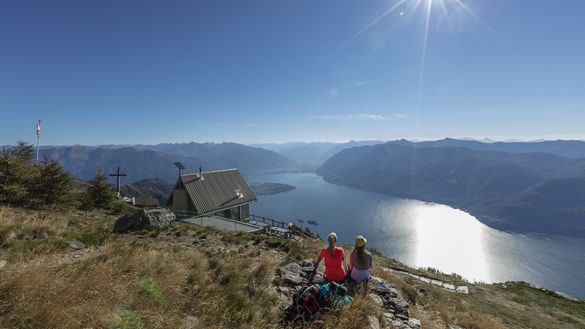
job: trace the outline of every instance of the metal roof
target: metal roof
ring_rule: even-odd
[[[257,200],[256,196],[238,169],[227,169],[218,171],[202,172],[200,177],[199,173],[182,174],[180,177],[181,181],[199,214],[205,214],[253,202]]]

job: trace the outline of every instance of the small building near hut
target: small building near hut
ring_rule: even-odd
[[[167,205],[179,217],[188,217],[208,215],[214,215],[235,220],[242,220],[244,221],[249,219],[249,205],[257,200],[256,196],[238,169],[228,169],[226,170],[212,171],[195,173],[181,174],[178,179],[168,199]]]

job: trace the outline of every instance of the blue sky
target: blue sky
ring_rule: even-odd
[[[335,0],[83,1],[7,0],[0,3],[0,144],[11,144],[18,140],[34,141],[34,123],[42,119],[42,144],[119,144],[203,141],[264,142],[303,141],[338,141],[372,139],[467,137],[502,139],[585,139],[585,1],[483,0],[435,0],[431,3],[424,66],[422,59],[429,0],[405,0]]]

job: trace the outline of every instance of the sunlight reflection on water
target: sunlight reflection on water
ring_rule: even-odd
[[[320,224],[309,228],[324,237],[331,231],[336,231],[341,243],[352,244],[357,233],[368,237],[368,246],[414,267],[432,267],[446,273],[456,273],[471,281],[500,282],[511,280],[520,280],[583,297],[585,297],[585,240],[548,235],[529,235],[503,232],[488,227],[469,214],[449,206],[406,199],[399,199],[328,183],[315,174],[279,174],[248,177],[251,182],[275,182],[296,185],[296,190],[284,193],[259,197],[258,202],[252,205],[252,213],[295,223],[306,227],[307,220],[315,220]],[[298,219],[305,220],[303,225]]]

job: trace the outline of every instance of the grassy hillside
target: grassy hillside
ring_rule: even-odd
[[[120,235],[110,233],[116,217],[102,211],[59,213],[31,211],[0,207],[0,263],[7,262],[0,270],[0,328],[286,328],[287,324],[282,322],[282,309],[291,301],[280,297],[276,290],[274,277],[278,266],[315,256],[323,243],[316,240],[287,240],[259,235],[226,232],[179,223],[163,229]],[[421,270],[415,270],[375,253],[375,274],[394,283],[409,303],[413,316],[421,320],[424,328],[445,328],[455,324],[465,328],[583,328],[585,324],[585,303],[572,301],[521,283],[487,285],[466,283],[470,288],[470,295],[457,294],[413,279],[384,271],[383,267],[402,269],[453,282],[463,282],[459,278]],[[315,328],[362,328],[367,316],[379,312],[376,305],[365,296],[358,296],[350,308],[342,311],[331,311],[310,327]]]
[[[164,205],[168,199],[170,193],[174,186],[174,184],[160,179],[146,179],[139,181],[132,184],[126,184],[121,187],[121,195],[128,197],[149,197],[154,198],[158,200],[159,204]]]

